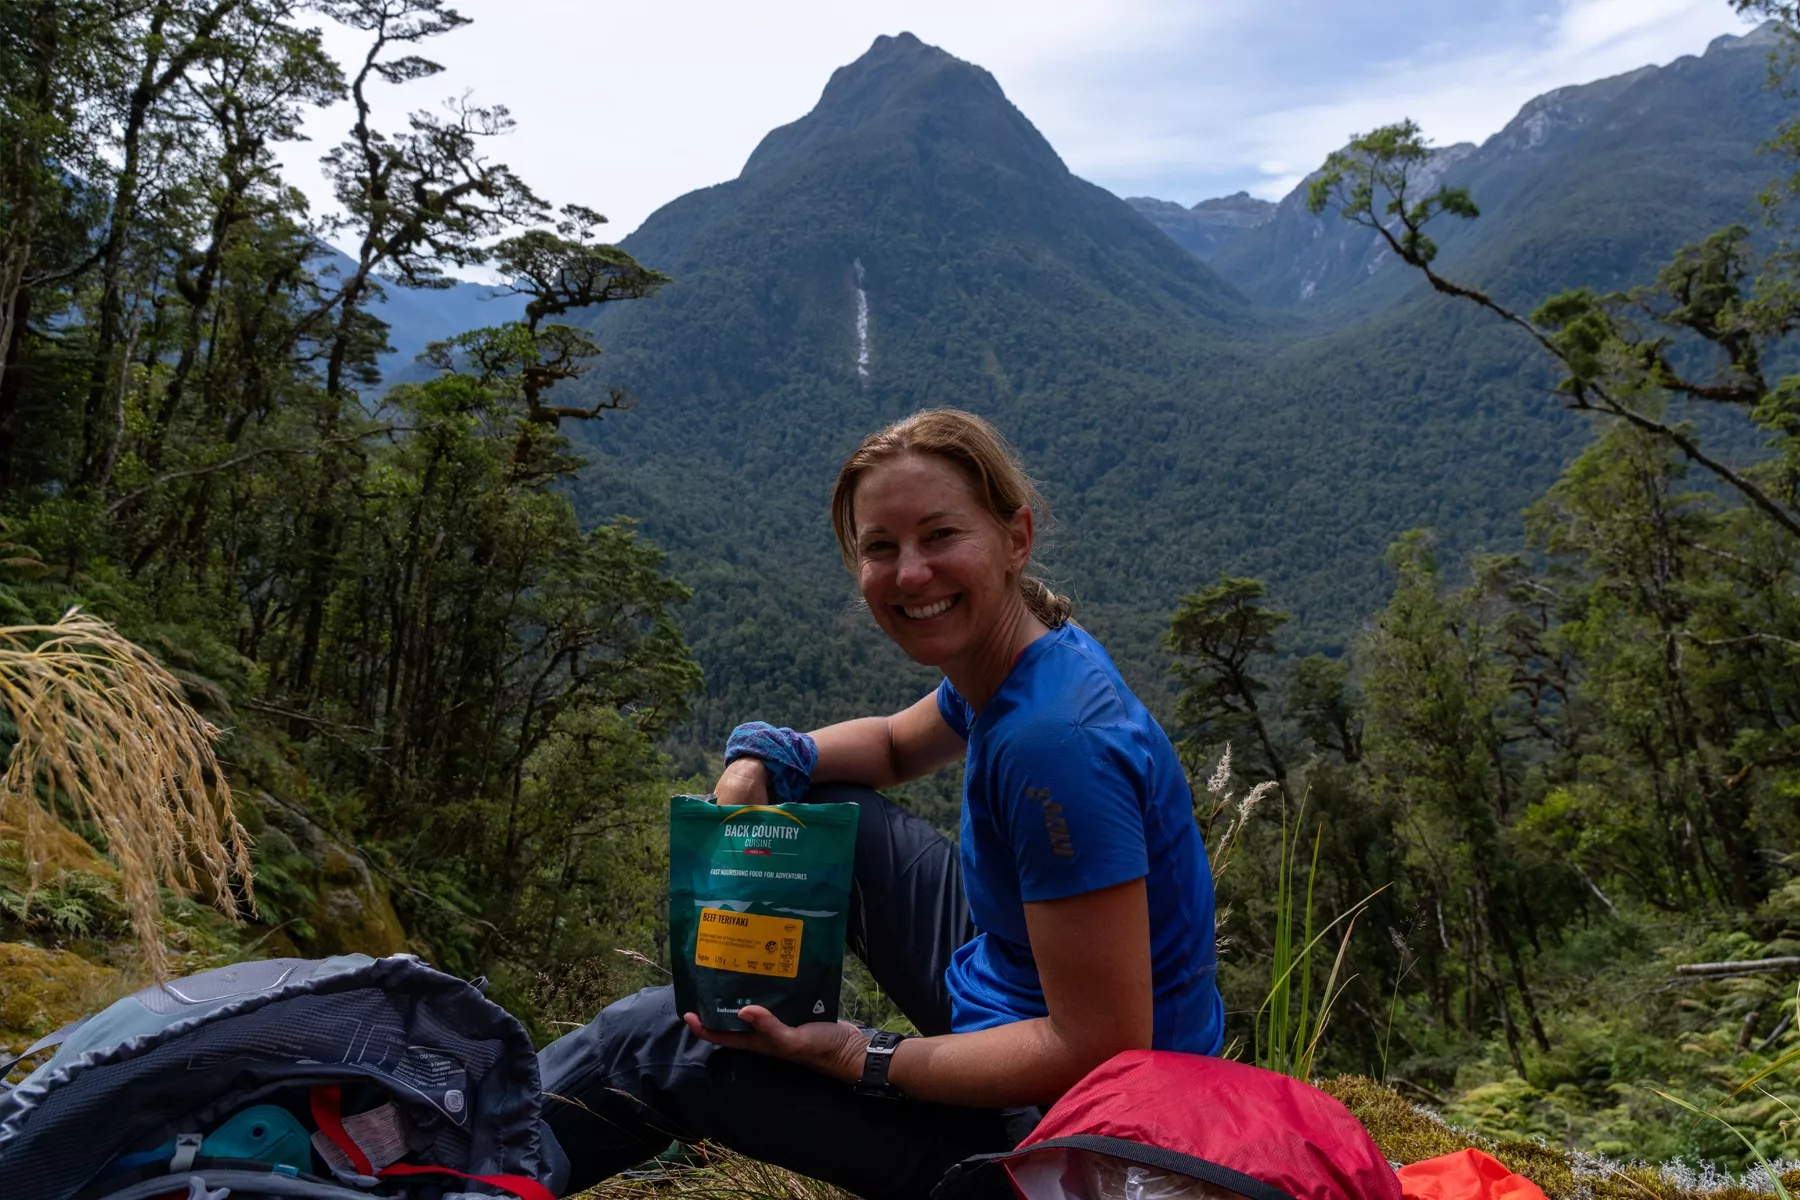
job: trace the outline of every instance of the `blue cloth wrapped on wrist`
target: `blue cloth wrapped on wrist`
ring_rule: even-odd
[[[729,737],[726,750],[727,765],[741,758],[754,758],[762,761],[767,769],[775,803],[803,802],[808,791],[818,752],[815,740],[806,733],[757,721],[740,724]]]

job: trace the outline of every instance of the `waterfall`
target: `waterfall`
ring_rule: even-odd
[[[866,293],[863,286],[865,275],[864,268],[858,257],[853,263],[856,282],[856,317],[855,322],[858,346],[857,357],[857,368],[859,376],[866,380],[870,375],[869,307]]]

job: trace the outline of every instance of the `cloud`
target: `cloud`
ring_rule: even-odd
[[[1393,0],[1377,8],[1318,0],[871,0],[849,5],[833,0],[670,0],[628,5],[614,0],[458,0],[475,24],[422,48],[448,69],[439,77],[384,92],[376,114],[395,125],[405,112],[471,89],[476,102],[508,104],[521,128],[494,150],[548,199],[587,203],[612,217],[615,237],[679,194],[735,176],[763,134],[809,110],[833,69],[859,56],[877,35],[905,30],[989,69],[1077,173],[1122,194],[1153,194],[1186,202],[1239,189],[1278,196],[1352,133],[1411,114],[1439,141],[1479,140],[1499,129],[1526,100],[1546,90],[1701,51],[1712,36],[1745,28],[1722,0],[1508,0],[1446,5],[1439,0]],[[314,142],[285,152],[295,180],[324,206],[329,196],[312,163],[349,123],[342,106],[308,122]],[[328,29],[328,45],[345,61],[362,53],[357,35]]]
[[[1503,126],[1526,101],[1543,92],[1699,52],[1720,33],[1743,33],[1747,26],[1718,0],[1569,0],[1484,6],[1472,17],[1435,6],[1430,11],[1388,7],[1378,16],[1362,11],[1330,18],[1324,6],[1291,2],[1283,5],[1285,20],[1256,30],[1251,40],[1172,47],[1140,64],[1135,84],[1110,73],[1094,78],[1108,102],[1083,106],[1081,112],[1034,114],[1074,168],[1118,192],[1148,192],[1188,203],[1239,187],[1272,199],[1284,194],[1351,135],[1411,115],[1439,143],[1483,140]],[[1084,113],[1132,114],[1114,130]],[[1172,57],[1188,54],[1187,74],[1168,68]]]

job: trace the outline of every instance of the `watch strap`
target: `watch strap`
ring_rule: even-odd
[[[894,1053],[906,1035],[881,1030],[873,1035],[865,1052],[861,1076],[852,1088],[858,1094],[890,1098],[904,1098],[904,1093],[890,1082],[888,1077]]]

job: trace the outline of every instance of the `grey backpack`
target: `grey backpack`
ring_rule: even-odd
[[[0,1191],[10,1200],[129,1200],[176,1195],[202,1200],[211,1197],[438,1197],[514,1195],[524,1200],[549,1200],[562,1184],[567,1164],[541,1117],[537,1055],[520,1023],[473,986],[404,954],[380,959],[349,955],[319,960],[281,959],[242,963],[147,988],[52,1036],[28,1054],[58,1043],[54,1056],[0,1097]]]

